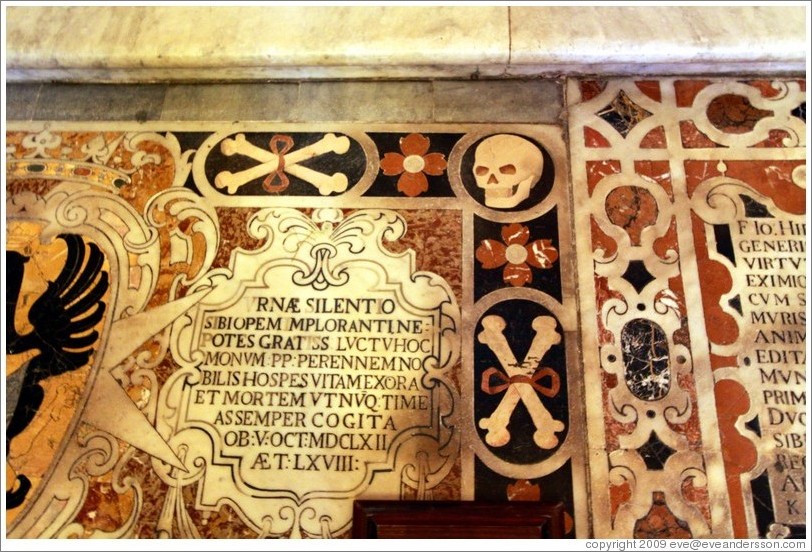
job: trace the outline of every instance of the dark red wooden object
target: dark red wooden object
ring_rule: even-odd
[[[565,508],[563,503],[524,502],[418,501],[357,500],[354,504],[352,538],[404,539],[443,538],[472,539],[493,539],[516,538],[525,539],[564,538],[564,516]]]

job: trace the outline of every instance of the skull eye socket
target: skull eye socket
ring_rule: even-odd
[[[487,167],[483,166],[478,166],[476,167],[475,168],[475,174],[478,176],[484,176],[488,174],[489,170]]]
[[[512,164],[506,164],[508,165],[500,166],[499,170],[501,174],[512,175],[516,174],[516,167]]]

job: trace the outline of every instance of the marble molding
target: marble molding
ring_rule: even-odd
[[[808,39],[805,24],[809,14],[805,6],[643,7],[588,6],[484,7],[473,6],[301,7],[281,6],[199,7],[14,7],[7,8],[7,77],[9,81],[133,82],[270,79],[403,79],[605,74],[716,74],[797,72],[804,71]]]
[[[354,499],[563,501],[569,538],[805,538],[806,402],[806,81],[799,79],[668,79],[569,79],[567,120],[560,124],[460,124],[212,122],[18,122],[6,131],[7,412],[7,537],[347,538]]]

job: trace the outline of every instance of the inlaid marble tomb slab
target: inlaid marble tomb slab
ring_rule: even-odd
[[[573,217],[577,249],[593,525],[595,535],[610,537],[804,537],[806,533],[806,228],[807,206],[805,81],[784,80],[659,80],[570,81],[568,85],[569,125],[575,211]]]
[[[48,123],[10,126],[6,138],[7,400],[7,509],[9,537],[341,537],[349,532],[353,499],[565,500],[569,535],[588,537],[583,407],[568,169],[563,127],[551,125],[361,125]]]
[[[562,500],[567,504],[567,532],[573,537],[800,537],[806,535],[806,136],[804,80],[673,79],[568,81],[566,121],[559,125],[390,124],[14,123],[6,132],[6,261],[7,537],[347,537],[353,499]]]

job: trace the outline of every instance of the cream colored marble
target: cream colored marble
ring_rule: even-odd
[[[715,73],[781,71],[803,71],[808,47],[805,24],[809,14],[804,6],[780,7],[739,6],[705,7],[568,6],[564,7],[511,7],[511,61],[508,71],[515,74],[529,74],[558,71],[565,73],[617,73],[630,74],[711,72]]]
[[[7,70],[10,79],[58,76],[74,80],[84,75],[97,79],[126,80],[220,78],[388,77],[412,75],[415,65],[433,76],[450,76],[444,65],[462,68],[463,74],[496,66],[500,71],[507,62],[509,47],[507,8],[489,7],[282,7],[269,5],[246,7],[17,7],[8,9]]]
[[[48,80],[122,82],[160,81],[369,78],[455,78],[587,73],[652,74],[801,72],[805,67],[807,13],[805,6],[753,7],[742,6],[694,7],[539,6],[525,7],[489,6],[341,6],[267,6],[13,7],[7,9],[7,80],[12,81]]]

